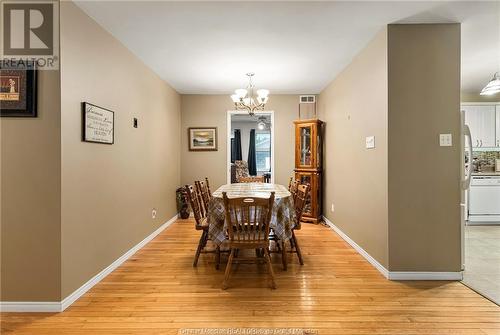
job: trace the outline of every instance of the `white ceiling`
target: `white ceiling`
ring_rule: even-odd
[[[255,82],[258,87],[267,88],[273,93],[318,93],[345,68],[353,58],[385,24],[397,23],[462,22],[462,81],[463,91],[478,92],[500,67],[500,1],[492,2],[427,2],[417,1],[361,2],[357,1],[343,2],[226,2],[108,1],[77,1],[78,5],[133,52],[166,81],[182,94],[211,94],[232,92],[236,88],[246,86],[245,72],[256,72]]]

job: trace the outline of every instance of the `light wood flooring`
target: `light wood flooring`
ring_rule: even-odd
[[[177,334],[181,328],[227,328],[240,327],[291,328],[312,328],[323,334],[500,334],[500,308],[458,282],[396,282],[387,280],[329,228],[319,225],[306,225],[296,233],[303,249],[305,265],[300,267],[295,255],[291,257],[288,271],[283,273],[278,255],[273,256],[278,290],[269,290],[265,265],[242,264],[234,267],[230,288],[226,292],[220,289],[225,267],[217,271],[213,268],[213,254],[202,255],[197,269],[191,266],[199,234],[190,220],[179,220],[166,230],[62,313],[18,314],[2,313],[2,334],[72,334]]]

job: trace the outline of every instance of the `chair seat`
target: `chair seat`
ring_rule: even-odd
[[[196,226],[196,230],[207,230],[209,227],[208,221],[206,217],[202,218],[199,224],[197,222]]]

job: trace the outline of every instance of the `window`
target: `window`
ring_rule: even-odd
[[[270,172],[271,168],[271,134],[268,132],[256,132],[256,163],[258,172]]]

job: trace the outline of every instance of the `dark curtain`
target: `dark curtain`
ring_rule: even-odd
[[[232,139],[231,158],[231,162],[233,163],[237,160],[242,160],[241,138],[241,133],[240,129],[235,129],[234,132],[234,139]]]
[[[248,161],[248,167],[250,176],[256,176],[257,174],[256,161],[256,157],[255,136],[255,129],[251,129],[250,134],[249,144]]]

